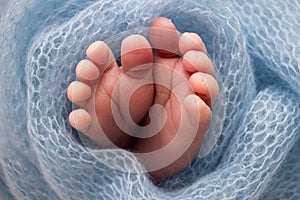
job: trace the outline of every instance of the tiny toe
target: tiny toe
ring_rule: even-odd
[[[209,122],[211,118],[211,110],[207,104],[198,96],[194,94],[190,94],[192,95],[187,96],[184,102],[185,107],[190,118],[190,122],[194,125],[198,125],[201,123],[209,123]]]
[[[76,71],[76,75],[80,81],[91,81],[95,80],[99,77],[100,73],[99,70],[95,64],[88,60],[81,60],[77,66]]]
[[[160,56],[167,57],[175,57],[179,55],[179,42],[180,34],[176,28],[172,21],[167,18],[163,17],[158,17],[157,19],[152,22],[149,34],[151,41],[152,44],[155,49],[156,53]]]
[[[91,88],[86,84],[81,82],[75,81],[71,83],[68,88],[67,94],[70,101],[76,104],[78,104],[89,99],[92,93]]]
[[[69,116],[69,121],[72,127],[78,130],[79,131],[84,132],[88,130],[91,124],[91,117],[88,112],[82,109],[78,109],[71,112]]]
[[[205,45],[203,41],[200,36],[195,33],[192,33],[186,32],[182,34],[179,40],[179,49],[182,54],[184,54],[189,51],[193,50],[200,51],[206,53],[207,53],[207,50]]]
[[[122,68],[126,71],[130,70],[134,67],[141,66],[145,64],[151,63],[153,62],[153,58],[152,49],[148,41],[143,36],[139,35],[131,35],[123,40],[122,42],[121,49],[121,58]]]
[[[215,101],[218,95],[219,90],[219,86],[217,82],[214,77],[208,74],[197,72],[199,73],[195,73],[190,77],[189,81],[194,91],[207,105],[211,106]]]
[[[214,66],[212,62],[206,54],[200,51],[191,50],[191,51],[186,52],[182,60],[183,65],[186,71],[194,73],[194,72],[198,72],[207,73],[214,76],[215,72]]]
[[[185,107],[188,116],[186,120],[188,120],[187,123],[191,123],[192,126],[196,127],[198,131],[194,138],[193,142],[188,151],[195,156],[203,142],[210,124],[211,119],[212,117],[212,113],[210,107],[198,96],[194,94],[192,94],[187,97],[186,98],[184,102]],[[184,136],[189,138],[189,135]]]

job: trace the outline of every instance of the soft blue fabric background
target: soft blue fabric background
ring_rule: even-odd
[[[279,0],[218,1],[201,0],[195,1],[178,0],[150,1],[127,0],[88,1],[72,0],[67,1],[15,0],[7,7],[1,0],[0,50],[0,199],[7,199],[253,199],[300,199],[300,141],[298,136],[300,132],[300,43],[300,0],[283,1]],[[85,57],[84,51],[91,42],[97,40],[107,40],[117,49],[118,41],[108,40],[114,35],[121,32],[149,26],[152,20],[158,16],[165,16],[171,18],[181,32],[190,31],[199,33],[207,44],[209,55],[212,59],[219,73],[218,80],[222,87],[221,96],[214,107],[214,118],[205,144],[198,156],[188,168],[160,185],[154,185],[145,174],[125,172],[107,166],[120,166],[123,170],[138,171],[141,167],[132,154],[118,150],[99,150],[96,155],[83,146],[78,135],[67,122],[67,117],[72,107],[65,94],[68,84],[75,79],[74,70],[77,62]]]

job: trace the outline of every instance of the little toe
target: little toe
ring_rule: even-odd
[[[215,71],[214,66],[212,62],[206,54],[200,51],[192,50],[190,50],[185,53],[182,60],[183,65],[186,71],[193,73],[196,72],[201,72],[213,75],[215,74]]]
[[[72,102],[80,106],[82,103],[90,98],[92,93],[91,88],[86,84],[82,82],[74,81],[69,85],[67,93],[68,99]]]
[[[146,64],[152,64],[153,62],[153,58],[152,49],[148,41],[143,36],[139,35],[131,35],[123,40],[122,42],[121,49],[121,58],[122,68],[124,71],[128,71],[133,69],[135,67],[141,67]],[[145,67],[149,68],[149,65]]]
[[[195,117],[197,116],[203,118],[201,117],[205,117],[206,121],[210,119],[211,111],[207,104],[197,95],[195,94],[191,94],[187,96],[184,101],[184,105],[187,111],[187,112],[190,116],[191,117]],[[197,121],[200,122],[200,120]],[[205,116],[202,116],[203,115]]]
[[[206,53],[207,53],[207,50],[205,45],[203,41],[199,35],[195,33],[192,33],[186,32],[182,34],[179,40],[179,49],[182,54],[184,54],[189,51],[193,50],[200,51]]]
[[[198,132],[195,138],[195,142],[199,143],[195,147],[196,149],[194,150],[198,151],[199,149],[199,145],[201,145],[205,137],[205,135],[208,129],[212,115],[211,109],[209,107],[200,97],[194,94],[189,95],[185,98],[184,103],[188,116],[186,120],[190,120],[189,121],[192,125],[193,126],[197,128]]]
[[[184,100],[184,106],[185,108],[183,113],[184,115],[180,128],[176,135],[164,148],[160,148],[159,152],[161,152],[156,156],[150,157],[149,160],[151,159],[151,163],[144,162],[146,163],[144,164],[148,170],[150,166],[155,165],[166,164],[165,160],[172,158],[177,158],[172,163],[166,166],[155,171],[151,171],[149,172],[152,177],[155,181],[160,181],[179,171],[188,166],[197,154],[203,142],[207,132],[210,123],[211,117],[211,110],[201,98],[194,94],[192,94],[187,96]],[[168,132],[165,132],[157,142],[154,145],[165,142],[161,138],[165,138]],[[170,139],[166,140],[169,141]]]
[[[78,109],[71,112],[69,116],[69,121],[72,127],[76,129],[81,132],[84,132],[88,130],[92,122],[91,116],[90,115],[86,110],[82,109]]]
[[[149,34],[151,41],[152,44],[155,49],[156,53],[160,56],[165,57],[177,57],[179,54],[179,45],[178,47],[179,42],[180,34],[176,28],[172,21],[167,18],[163,17],[158,17],[157,19],[152,22]]]
[[[191,86],[194,91],[206,104],[210,106],[214,103],[217,98],[219,91],[219,86],[217,82],[214,77],[209,74],[198,72],[199,73],[195,73],[190,77],[189,81]]]

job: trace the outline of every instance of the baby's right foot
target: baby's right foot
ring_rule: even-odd
[[[151,137],[137,139],[133,150],[138,153],[141,161],[149,173],[156,181],[164,179],[170,176],[188,166],[197,154],[207,133],[211,118],[212,113],[210,107],[217,98],[219,87],[214,77],[214,68],[213,64],[207,55],[206,48],[201,38],[196,33],[188,33],[180,34],[173,23],[166,18],[160,17],[153,21],[149,34],[150,38],[155,53],[154,56],[154,71],[155,93],[154,104],[159,104],[164,108],[166,119],[163,127],[158,133]],[[151,121],[159,121],[163,119],[160,115],[152,117]]]
[[[144,118],[153,102],[154,95],[153,76],[153,67],[152,69],[153,57],[152,50],[149,43],[144,37],[137,35],[132,35],[123,40],[121,50],[121,56],[122,68],[119,67],[114,58],[113,54],[107,45],[103,42],[98,41],[89,46],[86,52],[89,60],[83,60],[77,65],[76,72],[77,77],[80,81],[76,81],[70,84],[68,91],[68,98],[81,108],[70,113],[69,120],[71,125],[76,129],[80,131],[90,138],[95,142],[102,147],[112,147],[111,143],[101,134],[101,128],[108,138],[112,142],[120,148],[130,148],[132,143],[132,137],[121,130],[118,125],[123,125],[125,128],[130,122],[126,116],[121,116],[121,124],[116,124],[115,116],[112,107],[116,108],[115,113],[121,113],[122,109],[128,109],[134,123],[139,124]],[[129,107],[124,100],[125,96],[133,92],[132,89],[139,81],[145,82],[146,81],[150,83],[142,86],[135,91],[130,98]]]

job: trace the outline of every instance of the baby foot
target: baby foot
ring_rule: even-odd
[[[158,181],[166,178],[186,167],[196,155],[204,139],[210,123],[212,113],[210,107],[217,97],[219,89],[218,85],[214,77],[214,67],[207,55],[206,48],[200,37],[194,33],[185,33],[180,35],[171,21],[165,18],[161,17],[153,21],[150,31],[150,39],[155,50],[154,63],[153,67],[154,71],[155,93],[154,104],[159,104],[163,106],[166,114],[166,122],[162,129],[155,136],[148,138],[138,138],[133,149],[140,154],[141,161],[154,180]]]
[[[180,35],[173,24],[168,19],[160,17],[153,22],[149,33],[150,39],[155,50],[154,57],[150,45],[142,36],[134,35],[127,38],[123,41],[121,49],[122,68],[119,68],[108,46],[102,42],[95,42],[88,48],[87,53],[89,60],[84,60],[79,63],[76,69],[76,73],[79,81],[71,83],[68,89],[68,98],[81,108],[72,112],[69,117],[70,124],[75,128],[85,134],[102,147],[112,147],[110,141],[122,148],[129,148],[136,153],[155,181],[161,180],[179,171],[188,165],[196,155],[203,141],[209,126],[211,115],[210,105],[215,101],[218,93],[218,85],[214,77],[214,66],[206,54],[206,48],[200,37],[193,33],[185,33]],[[149,138],[146,133],[131,125],[131,117],[136,124],[145,126],[149,124],[155,125],[149,127],[159,132]],[[148,112],[153,104],[159,104],[164,108],[163,115],[150,118]],[[118,115],[121,119],[116,120],[114,113],[122,113]],[[136,90],[131,94],[136,85],[143,85]],[[128,94],[130,94],[130,102],[127,106]],[[126,115],[126,108],[129,109],[130,116]],[[104,138],[101,132],[108,133]],[[165,122],[161,128],[155,128],[159,126]]]
[[[112,107],[115,107],[117,113],[121,113],[122,108],[126,106],[124,103],[123,96],[131,92],[133,86],[140,80],[147,81],[153,83],[153,70],[152,66],[153,58],[152,50],[149,43],[144,37],[137,35],[132,35],[123,40],[121,50],[122,58],[121,56],[122,68],[119,67],[114,58],[113,54],[107,45],[103,42],[98,41],[89,46],[86,52],[89,60],[82,60],[78,65],[76,69],[76,75],[79,80],[70,84],[67,92],[69,100],[78,105],[80,109],[75,110],[70,113],[69,118],[70,124],[75,128],[87,136],[100,146],[110,148],[116,145],[121,148],[130,148],[133,138],[129,135],[125,133],[119,127],[120,125],[126,127],[126,123],[130,124],[125,117],[122,124],[117,124],[114,117]],[[141,122],[148,111],[153,102],[154,90],[153,84],[146,84],[135,91],[130,99],[129,111],[133,120],[137,125]],[[121,79],[127,84],[121,84],[120,79],[126,74],[125,78]],[[139,66],[143,66],[142,70]]]

